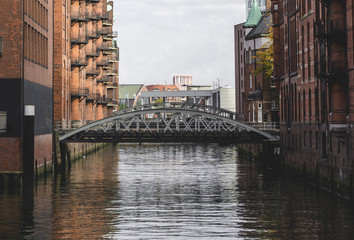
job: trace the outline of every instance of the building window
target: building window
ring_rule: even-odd
[[[252,74],[250,72],[249,77],[249,83],[250,91],[253,87],[252,85],[253,79],[252,78]]]
[[[7,124],[7,112],[1,111],[0,112],[0,133],[6,132],[7,126],[6,128]]]
[[[262,116],[263,118],[262,113],[262,103],[258,103],[258,122],[262,122]]]

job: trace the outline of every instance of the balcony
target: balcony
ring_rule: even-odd
[[[107,72],[107,76],[117,76],[118,74],[118,70],[109,70],[111,71]]]
[[[77,44],[84,45],[88,44],[89,40],[89,38],[86,34],[86,32],[82,32],[81,34],[80,32],[78,36],[71,36],[71,45],[72,47]]]
[[[114,107],[118,106],[118,101],[115,99],[110,99],[110,101],[108,101],[107,106],[108,107]]]
[[[91,30],[87,30],[87,36],[91,39],[96,39],[97,37],[96,29],[89,29]]]
[[[315,73],[317,77],[330,78],[335,79],[340,77],[344,77],[347,73],[346,63],[345,60],[333,60],[329,62],[327,61],[315,61]]]
[[[114,63],[119,62],[119,61],[115,55],[114,57],[112,57],[109,61],[109,63]]]
[[[335,36],[337,36],[341,35],[341,36],[345,35],[346,31],[346,19],[344,18],[336,18],[338,19],[333,19],[329,21],[328,30],[328,34]]]
[[[99,104],[106,105],[111,101],[113,100],[110,98],[103,97],[99,98],[99,99],[97,103]]]
[[[89,89],[87,88],[71,88],[71,94],[72,98],[81,97],[87,97],[89,93]]]
[[[80,67],[78,68],[84,67],[88,65],[88,62],[85,57],[79,56],[81,57],[76,57],[72,56],[71,59],[71,69],[75,68],[76,67]]]
[[[107,84],[107,89],[114,89],[118,88],[118,83],[114,83],[112,82]]]
[[[71,14],[71,23],[73,24],[77,22],[81,23],[89,21],[88,20],[86,11],[83,11],[72,9]]]
[[[112,40],[112,38],[116,38],[118,36],[118,32],[116,31],[109,31],[107,35],[104,40]]]
[[[112,82],[112,78],[108,76],[103,76],[105,77],[98,78],[97,81],[96,79],[97,83],[101,83],[106,84],[110,82]]]
[[[100,74],[100,70],[95,68],[91,68],[93,67],[89,68],[86,68],[86,76],[98,76]]]
[[[96,63],[96,65],[102,67],[110,65],[109,64],[109,63],[108,59],[103,59],[99,61]]]
[[[102,51],[108,51],[112,50],[112,44],[104,43],[106,44],[103,44],[98,48]]]
[[[100,30],[100,34],[103,35],[108,35],[109,29],[105,28],[103,28]]]
[[[90,21],[91,19],[91,21],[98,20],[100,19],[98,18],[96,13],[94,12],[87,12],[86,15],[86,19]]]
[[[97,102],[100,98],[100,94],[98,93],[92,93],[88,94],[86,98],[86,102]]]
[[[315,32],[315,36],[318,38],[334,38],[342,40],[345,36],[346,32],[346,22],[345,18],[336,18],[338,19],[325,20],[321,20],[314,23]]]
[[[108,19],[108,20],[103,21],[103,26],[112,26],[113,24],[113,20],[112,19]]]
[[[103,13],[102,12],[101,19],[104,20],[108,20],[109,18],[109,13],[107,12]]]
[[[86,57],[93,58],[95,58],[99,56],[100,51],[95,48],[88,48],[90,49],[86,49]]]

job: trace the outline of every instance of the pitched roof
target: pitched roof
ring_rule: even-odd
[[[262,14],[257,2],[257,0],[254,0],[253,3],[253,4],[246,22],[244,25],[245,28],[251,28],[257,26],[257,25],[262,17]]]
[[[119,84],[119,98],[122,99],[126,99],[128,95],[129,100],[134,98],[134,93],[137,96],[141,89],[144,85],[142,84]]]
[[[269,28],[271,27],[272,22],[272,18],[271,14],[267,14],[262,17],[257,26],[253,28],[251,32],[249,32],[245,39],[248,40],[257,38],[267,36],[269,32]]]

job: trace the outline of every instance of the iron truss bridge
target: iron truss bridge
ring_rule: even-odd
[[[113,143],[126,142],[212,142],[253,143],[267,141],[277,141],[278,139],[269,133],[235,120],[235,113],[227,110],[204,105],[199,105],[184,103],[164,103],[156,104],[144,105],[116,112],[114,116],[92,122],[73,130],[68,131],[63,129],[59,130],[60,135],[59,139],[62,143],[67,142],[111,142]]]

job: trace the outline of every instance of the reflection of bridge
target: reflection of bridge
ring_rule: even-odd
[[[267,140],[275,141],[277,138],[268,133],[235,120],[235,113],[223,109],[215,108],[210,106],[180,103],[165,103],[159,104],[143,105],[117,112],[114,116],[93,122],[76,129],[68,131],[62,130],[58,131],[61,135],[59,139],[62,142],[211,142],[258,143]]]

